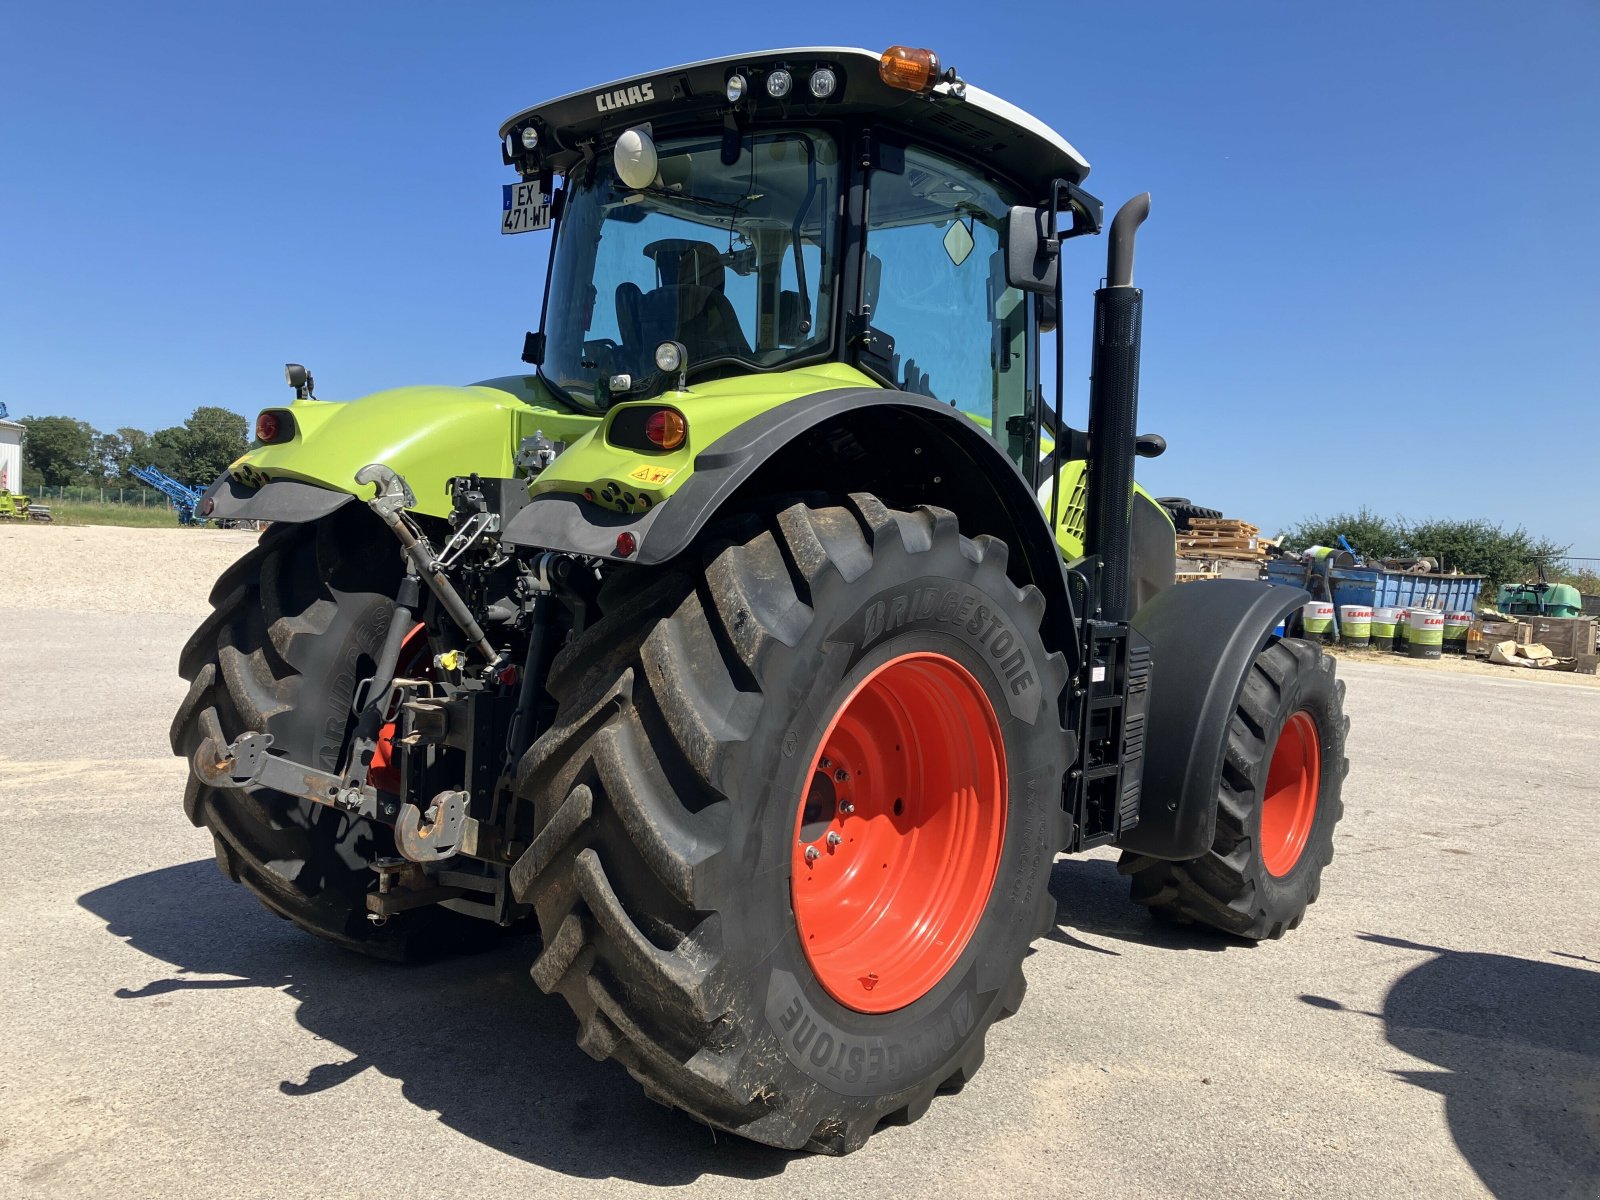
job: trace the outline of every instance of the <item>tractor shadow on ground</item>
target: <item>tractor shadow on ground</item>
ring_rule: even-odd
[[[1386,994],[1381,1013],[1365,1013],[1323,996],[1300,996],[1309,1005],[1355,1018],[1381,1017],[1389,1044],[1442,1069],[1396,1071],[1397,1077],[1443,1096],[1447,1122],[1458,1149],[1489,1190],[1502,1200],[1586,1200],[1600,1193],[1600,969],[1505,955],[1456,951],[1374,934],[1361,934],[1362,941],[1432,955],[1400,976]],[[1551,950],[1550,957],[1587,962],[1583,956]]]
[[[780,1174],[795,1155],[720,1134],[649,1101],[618,1064],[591,1061],[575,1044],[575,1021],[560,998],[542,995],[527,973],[538,947],[534,936],[518,937],[491,951],[413,967],[381,963],[332,947],[269,914],[242,889],[227,882],[209,859],[133,876],[85,894],[78,901],[130,946],[177,969],[173,975],[117,990],[117,996],[135,1003],[171,992],[261,987],[283,991],[298,1000],[297,1022],[333,1047],[328,1063],[278,1086],[290,1098],[325,1091],[369,1069],[401,1082],[405,1099],[467,1136],[497,1151],[579,1178],[620,1178],[655,1185],[684,1185],[706,1174],[752,1179]],[[227,1096],[194,1094],[196,1104],[225,1104]]]
[[[1181,926],[1161,923],[1129,898],[1129,879],[1117,873],[1115,860],[1103,858],[1071,858],[1055,861],[1049,886],[1057,904],[1057,921],[1047,940],[1095,953],[1116,955],[1121,952],[1095,942],[1106,939],[1171,950],[1196,951],[1250,950],[1254,943],[1199,926]]]

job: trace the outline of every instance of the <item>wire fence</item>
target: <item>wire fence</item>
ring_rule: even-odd
[[[140,487],[97,487],[53,486],[41,485],[31,490],[32,496],[41,502],[45,501],[118,504],[140,507],[161,507],[169,504],[167,497],[157,490]]]

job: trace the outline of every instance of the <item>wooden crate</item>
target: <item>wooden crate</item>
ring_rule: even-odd
[[[1468,631],[1466,653],[1486,658],[1495,644],[1509,640],[1519,645],[1527,645],[1533,641],[1532,630],[1528,624],[1518,621],[1495,621],[1476,618]]]
[[[1560,618],[1535,616],[1527,618],[1526,623],[1531,629],[1531,641],[1545,646],[1560,658],[1572,658],[1596,653],[1596,621],[1589,617]]]

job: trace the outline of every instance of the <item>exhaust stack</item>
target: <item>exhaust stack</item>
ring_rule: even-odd
[[[1089,410],[1086,497],[1086,552],[1100,557],[1100,620],[1125,621],[1132,616],[1131,584],[1132,562],[1131,509],[1133,493],[1143,294],[1132,282],[1136,230],[1149,215],[1150,194],[1144,193],[1127,201],[1112,220],[1105,286],[1095,292],[1094,329]]]

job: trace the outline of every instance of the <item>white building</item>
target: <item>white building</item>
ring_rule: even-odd
[[[0,418],[0,488],[21,493],[22,454],[21,448],[25,427],[18,422]]]

